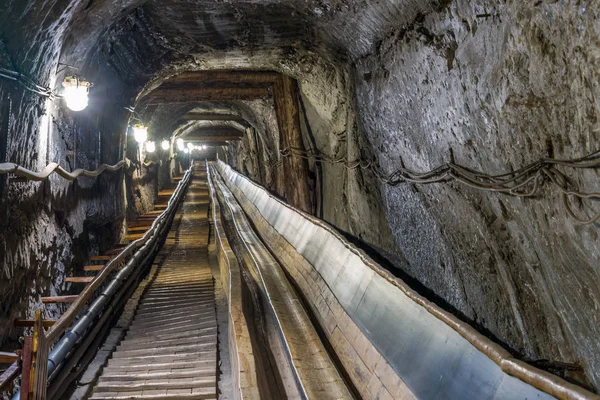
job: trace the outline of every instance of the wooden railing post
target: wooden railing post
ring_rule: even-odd
[[[44,324],[41,311],[36,311],[33,336],[29,336],[25,337],[22,357],[22,377],[20,395],[21,400],[46,400],[47,380],[48,344],[44,328]]]
[[[47,367],[48,361],[49,345],[44,328],[44,323],[41,311],[39,309],[36,313],[34,329],[34,354],[35,376],[33,390],[33,400],[45,400],[46,398],[48,376],[47,375]]]

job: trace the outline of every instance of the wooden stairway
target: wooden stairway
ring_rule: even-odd
[[[217,323],[216,319],[213,280],[208,263],[208,233],[207,215],[208,197],[205,174],[194,176],[181,210],[183,216],[178,228],[172,229],[165,245],[168,256],[160,267],[156,278],[147,288],[137,309],[135,318],[124,339],[119,345],[104,369],[91,398],[95,400],[106,399],[216,399],[217,373]]]

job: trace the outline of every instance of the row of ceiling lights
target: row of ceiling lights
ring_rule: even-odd
[[[63,84],[64,89],[63,94],[67,107],[76,112],[84,110],[89,105],[89,88],[93,85],[82,77],[74,76],[69,76],[64,79]],[[136,142],[141,146],[145,144],[146,152],[151,153],[156,152],[156,145],[154,141],[148,141],[148,128],[142,124],[136,124],[132,128]],[[206,150],[206,145],[197,146],[190,143],[185,147],[183,140],[184,139],[177,139],[177,149],[187,154],[194,150]],[[170,149],[170,142],[166,139],[161,142],[162,149],[166,151]]]
[[[156,145],[154,141],[148,141],[148,129],[145,125],[137,124],[132,127],[135,141],[141,146],[144,145],[148,153],[153,153],[156,149]],[[187,154],[192,151],[197,150],[206,150],[208,146],[204,145],[195,145],[192,143],[188,143],[186,147],[182,138],[178,138],[176,142],[178,150],[183,152]],[[164,139],[161,144],[162,149],[166,151],[170,149],[170,144],[169,140]]]

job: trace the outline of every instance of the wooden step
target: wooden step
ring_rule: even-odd
[[[90,265],[86,266],[83,266],[83,270],[86,271],[98,271],[102,270],[105,266],[106,265]]]
[[[76,283],[89,283],[91,282],[96,278],[92,277],[67,277],[66,280],[67,282]]]
[[[144,235],[144,233],[136,233],[132,234],[128,234],[123,237],[124,240],[128,240],[131,241],[139,239],[143,237]]]
[[[117,249],[112,249],[107,251],[102,254],[104,255],[109,255],[114,256],[120,254],[123,250],[123,248],[115,248]]]
[[[144,226],[132,227],[128,228],[128,233],[135,232],[139,232],[144,231],[144,232],[150,229],[152,227],[149,225]]]
[[[79,296],[77,295],[66,295],[68,296],[63,296],[43,297],[41,298],[41,302],[45,304],[62,303],[71,303],[76,301]]]
[[[108,261],[113,259],[114,257],[115,256],[105,255],[96,255],[98,256],[93,256],[89,259],[92,261]]]
[[[15,319],[12,324],[16,327],[21,327],[23,328],[32,327],[36,324],[34,320],[23,320]],[[57,322],[54,320],[43,320],[43,326],[47,328],[52,326]]]
[[[151,217],[157,216],[163,213],[165,211],[163,210],[156,210],[154,211],[150,211],[143,215],[144,217],[149,216],[153,216]]]
[[[128,228],[137,227],[151,226],[152,221],[132,221],[128,223]]]
[[[17,354],[9,352],[0,352],[0,364],[11,364],[17,361],[19,358]]]

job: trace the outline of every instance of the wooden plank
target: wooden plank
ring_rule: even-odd
[[[67,282],[76,283],[89,283],[95,278],[93,277],[67,277],[66,280]]]
[[[123,250],[123,248],[118,248],[116,249],[112,249],[104,252],[103,255],[107,255],[114,256],[122,252]]]
[[[128,233],[132,233],[137,232],[137,233],[141,232],[145,232],[149,230],[150,228],[150,226],[148,224],[147,226],[131,227],[128,228]]]
[[[165,211],[163,210],[153,210],[155,211],[150,211],[143,216],[157,216],[163,213]]]
[[[67,303],[71,303],[75,301],[76,301],[79,296],[77,295],[65,295],[67,296],[62,296],[42,297],[41,299],[42,303],[46,304]]]
[[[0,352],[0,364],[11,364],[17,361],[19,358],[17,354],[8,352]]]
[[[96,256],[92,256],[91,259],[90,257],[91,261],[109,261],[113,259],[114,257],[115,256],[105,255],[100,255]]]
[[[175,190],[163,190],[158,192],[159,195],[173,195]]]
[[[83,269],[85,271],[98,271],[102,270],[105,266],[106,265],[87,265],[89,266],[84,266]]]
[[[32,320],[21,320],[15,319],[13,323],[15,327],[24,327],[22,328],[29,327],[33,327],[36,321]],[[44,327],[49,327],[53,326],[56,322],[57,321],[51,320],[44,320],[43,323]]]
[[[19,366],[18,362],[15,362],[5,371],[0,375],[0,392],[8,391],[12,385],[13,381],[19,376],[21,370]]]
[[[151,225],[152,221],[132,221],[128,223],[128,228],[140,227],[149,226]]]
[[[144,236],[144,233],[136,233],[134,234],[129,234],[124,236],[124,240],[129,240],[131,241],[136,240]]]

